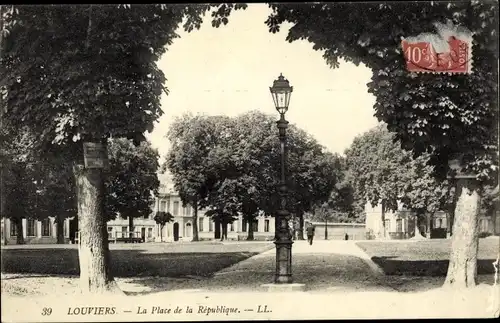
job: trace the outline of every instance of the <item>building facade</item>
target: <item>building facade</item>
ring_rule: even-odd
[[[417,226],[421,235],[426,236],[428,231],[430,234],[430,238],[446,238],[450,237],[452,223],[448,214],[443,211],[436,212],[428,224],[426,219],[421,218],[416,222],[414,214],[400,205],[398,211],[385,211],[385,237],[392,239],[407,239],[415,236],[415,227]],[[382,210],[380,204],[373,208],[370,203],[366,203],[365,207],[366,219],[366,233],[370,240],[380,236],[384,237],[384,226],[381,220]],[[500,215],[497,211],[496,218],[481,216],[479,220],[479,233],[482,235],[495,234],[500,234]],[[426,229],[429,224],[430,226],[429,230]]]
[[[49,217],[41,221],[33,219],[22,219],[22,232],[18,232],[17,226],[9,219],[2,219],[1,225],[2,229],[2,244],[16,244],[18,234],[22,234],[25,244],[48,244],[57,243],[57,226],[53,217]],[[70,238],[69,234],[70,230],[69,225],[69,220],[64,222],[63,229],[63,234],[65,243],[69,242]]]
[[[194,209],[190,206],[183,206],[180,197],[174,188],[173,183],[169,174],[159,174],[161,184],[160,185],[159,193],[154,205],[153,214],[159,211],[164,212],[169,212],[174,217],[173,221],[169,222],[162,228],[152,220],[156,227],[155,234],[155,241],[165,241],[169,242],[182,241],[191,241],[193,236],[193,221]],[[227,240],[243,240],[247,238],[247,233],[250,225],[252,225],[254,238],[256,240],[272,240],[274,237],[274,219],[262,215],[258,216],[254,222],[250,224],[240,215],[233,223],[227,224]],[[220,224],[215,222],[209,217],[205,216],[206,210],[201,209],[197,214],[198,236],[200,240],[207,240],[220,239],[221,230]]]
[[[160,184],[159,193],[152,206],[152,212],[144,218],[134,218],[132,236],[143,242],[166,242],[191,241],[193,236],[193,219],[194,211],[191,206],[183,206],[180,197],[174,189],[170,174],[159,174]],[[240,216],[233,223],[227,224],[227,240],[245,240],[250,225],[252,225],[254,240],[273,240],[275,231],[274,218],[259,215],[253,223],[249,223]],[[46,244],[57,243],[57,229],[53,217],[42,221],[30,219],[23,219],[23,236],[26,244]],[[199,240],[211,240],[220,239],[221,231],[220,224],[215,222],[209,217],[205,216],[206,210],[199,210],[197,219]],[[114,242],[122,241],[131,236],[128,219],[117,217],[116,219],[108,221],[107,226],[109,241]],[[2,219],[2,244],[16,244],[17,236],[16,228],[9,219]],[[77,219],[71,218],[64,221],[64,235],[65,243],[74,243],[78,238],[78,228]],[[157,211],[170,212],[174,218],[162,228],[155,222],[154,217]]]

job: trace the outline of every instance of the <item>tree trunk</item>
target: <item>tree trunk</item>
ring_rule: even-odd
[[[82,293],[98,293],[119,292],[118,287],[111,274],[110,269],[110,255],[107,234],[106,220],[104,216],[104,185],[102,169],[94,168],[90,169],[86,168],[82,165],[74,165],[74,171],[75,181],[77,189],[79,237],[80,286]]]
[[[23,225],[22,218],[18,219],[17,218],[15,222],[17,234],[16,239],[16,244],[21,245],[25,243],[23,232]]]
[[[433,214],[430,213],[426,214],[426,237],[427,239],[431,239],[432,223],[432,215]]]
[[[249,217],[250,221],[248,223],[248,232],[246,241],[247,240],[252,241],[254,240],[254,236],[253,225],[254,217]]]
[[[160,242],[163,242],[162,233],[164,226],[159,225],[161,226],[159,226],[160,230]]]
[[[479,183],[473,179],[462,179],[457,179],[457,191],[458,199],[455,211],[455,220],[453,226],[453,233],[451,245],[451,252],[447,275],[444,286],[451,286],[459,288],[475,286],[477,281],[477,259],[479,239],[478,228],[478,223],[481,199],[479,191]]]
[[[227,223],[226,223],[223,221],[221,221],[221,241],[225,240],[223,239],[227,240]]]
[[[383,199],[381,202],[381,215],[380,219],[379,228],[380,228],[377,234],[377,238],[381,239],[385,239],[386,237],[385,217],[385,202]]]
[[[302,212],[299,216],[299,231],[297,237],[298,240],[305,240],[303,233],[304,231],[304,219],[303,214]]]
[[[129,242],[132,243],[134,242],[135,235],[134,228],[134,220],[133,216],[128,215],[128,222],[129,238]],[[106,233],[107,235],[107,232]]]
[[[221,235],[221,228],[220,221],[216,219],[212,222],[214,222],[214,238],[216,239],[220,239]]]
[[[325,233],[324,231],[325,235],[325,240],[328,240],[328,232],[327,227],[328,223],[328,219],[325,218]]]
[[[57,240],[57,244],[63,244],[65,243],[64,238],[64,219],[56,218],[56,230]]]
[[[199,241],[198,226],[198,204],[196,199],[195,199],[193,204],[193,214],[192,218],[193,226],[193,236],[192,241]]]

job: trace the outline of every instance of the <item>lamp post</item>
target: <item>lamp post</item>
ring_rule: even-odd
[[[287,284],[292,283],[292,267],[291,262],[292,256],[291,251],[293,243],[291,239],[291,235],[289,225],[290,214],[287,209],[286,200],[287,196],[286,173],[285,169],[286,163],[286,131],[288,123],[285,118],[285,113],[287,112],[291,94],[293,90],[288,81],[281,75],[274,81],[273,85],[270,89],[274,102],[276,108],[280,115],[280,119],[277,122],[281,151],[281,181],[279,186],[280,202],[280,208],[277,212],[275,219],[276,238],[274,242],[276,246],[276,260],[275,283],[280,284]]]

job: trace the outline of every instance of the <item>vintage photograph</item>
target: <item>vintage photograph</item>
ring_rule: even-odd
[[[103,322],[370,319],[489,318],[500,317],[499,100],[499,3],[493,0],[456,1],[410,1],[261,3],[89,4],[0,5],[0,146],[1,322]]]

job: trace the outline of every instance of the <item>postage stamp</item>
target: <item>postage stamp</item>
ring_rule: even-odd
[[[472,36],[470,32],[464,28],[455,26],[450,23],[445,24],[435,23],[437,33],[424,33],[414,37],[410,37],[402,39],[402,48],[408,70],[412,72],[447,73],[472,73]]]

